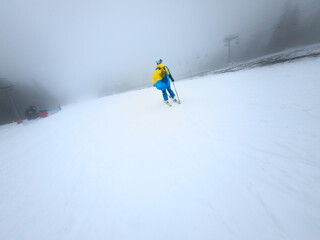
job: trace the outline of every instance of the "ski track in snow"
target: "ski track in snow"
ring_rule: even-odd
[[[134,91],[63,107],[61,112],[26,126],[10,125],[0,127],[0,240],[29,239],[155,239],[232,239],[261,240],[266,239],[315,240],[320,239],[320,96],[320,59],[318,58],[218,75],[212,75],[190,80],[175,82],[182,104],[175,104],[170,108],[162,102],[161,93],[153,88]]]

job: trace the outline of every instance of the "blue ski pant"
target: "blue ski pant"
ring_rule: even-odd
[[[171,97],[174,98],[175,96],[175,95],[171,88],[170,89],[170,84],[169,86],[166,90],[162,90],[163,97],[166,102],[168,100],[168,96],[167,91],[168,91]]]

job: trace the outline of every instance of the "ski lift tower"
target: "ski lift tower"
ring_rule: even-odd
[[[234,41],[235,40],[237,45],[238,43],[239,45],[239,37],[238,35],[230,34],[231,35],[227,35],[224,40],[225,44],[226,47],[227,45],[228,49],[228,63],[230,63],[231,59],[231,45],[232,41]]]
[[[15,105],[13,100],[12,97],[11,93],[13,89],[13,86],[0,86],[0,92],[4,92],[4,93],[7,97],[9,100],[11,106],[13,110],[16,120],[20,120],[20,118],[16,105]]]

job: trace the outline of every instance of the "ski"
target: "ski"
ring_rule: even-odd
[[[164,101],[164,103],[170,107],[172,107],[172,105],[168,102],[170,101]]]
[[[174,98],[169,97],[171,98],[170,99],[178,104],[180,104],[182,103],[178,100]]]

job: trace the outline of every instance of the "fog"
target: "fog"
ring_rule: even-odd
[[[300,45],[312,44],[320,41],[320,0],[287,1],[283,0],[190,0],[162,1],[140,0],[136,1],[78,0],[0,0],[0,78],[6,78],[5,83],[14,86],[13,95],[20,112],[28,105],[35,105],[45,108],[60,104],[65,104],[152,85],[151,77],[155,67],[155,61],[161,57],[177,80],[196,73],[219,68],[227,63],[227,49],[224,45],[224,38],[229,34],[239,35],[239,44],[232,43],[231,61],[240,61]],[[1,104],[6,106],[5,100],[0,97]],[[2,115],[6,114],[5,108],[1,107]]]

